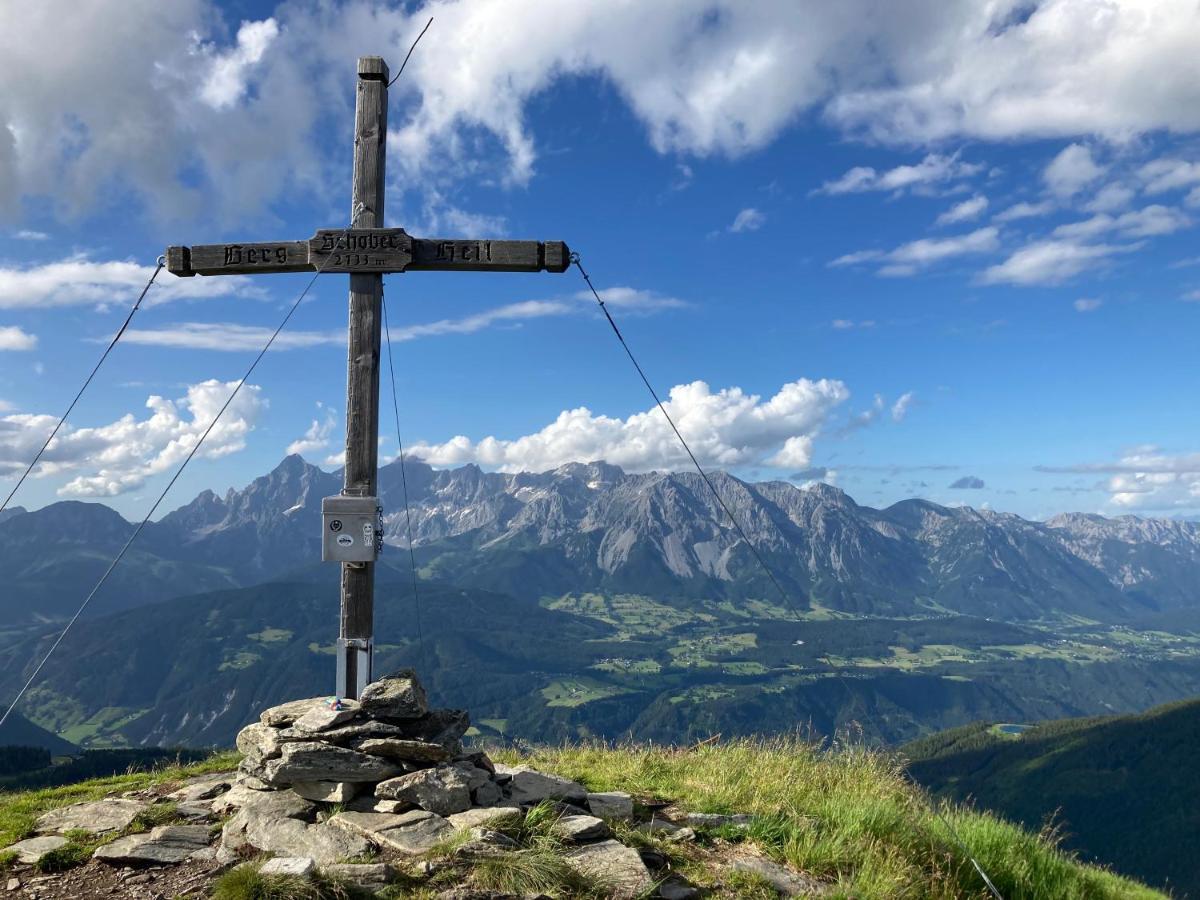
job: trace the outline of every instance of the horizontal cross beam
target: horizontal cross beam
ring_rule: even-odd
[[[367,228],[344,230],[320,230],[309,240],[168,247],[167,270],[178,276],[277,273],[316,271],[324,273],[377,274],[417,271],[565,272],[569,264],[569,248],[561,241],[474,240],[413,238],[402,229]]]

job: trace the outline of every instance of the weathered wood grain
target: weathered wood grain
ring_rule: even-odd
[[[344,493],[369,497],[377,494],[382,281],[380,274],[354,274],[350,276],[346,446]],[[378,57],[360,57],[356,101],[351,223],[354,228],[379,228],[384,222],[385,179],[384,174],[387,126],[387,65]],[[370,639],[373,635],[374,563],[342,564],[340,638]],[[345,695],[357,698],[357,655],[351,652],[347,657]]]
[[[561,242],[548,242],[504,240],[437,239],[413,239],[412,260],[406,271],[486,271],[511,272],[564,271],[568,264],[566,246]]]

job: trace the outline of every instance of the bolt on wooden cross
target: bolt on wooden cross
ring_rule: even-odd
[[[356,698],[372,679],[374,570],[379,544],[377,495],[382,286],[382,274],[416,271],[564,272],[569,264],[569,250],[563,242],[413,238],[401,228],[381,228],[384,219],[388,68],[381,57],[367,56],[358,59],[351,228],[323,229],[307,240],[168,247],[166,268],[178,277],[315,271],[350,274],[345,476],[342,495],[323,502],[323,558],[341,561],[341,612],[338,644],[337,697]]]

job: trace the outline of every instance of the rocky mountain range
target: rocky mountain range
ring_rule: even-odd
[[[443,471],[410,459],[406,469],[415,545],[423,577],[534,598],[592,591],[647,593],[672,602],[701,597],[753,598],[805,610],[818,607],[855,614],[897,616],[950,612],[1015,621],[1035,621],[1072,615],[1109,622],[1150,612],[1192,607],[1200,597],[1200,523],[1069,513],[1041,523],[1002,513],[907,500],[881,510],[857,504],[844,491],[820,483],[804,490],[786,482],[749,483],[717,471],[713,483],[789,594],[781,598],[697,475],[689,473],[628,473],[602,462],[568,465],[544,473],[492,474],[471,465]],[[341,479],[291,455],[271,472],[221,497],[209,490],[147,527],[90,612],[99,614],[208,590],[273,580],[319,560],[320,498],[339,492]],[[0,523],[0,568],[7,586],[0,609],[10,622],[50,621],[70,611],[134,527],[104,505],[63,501],[33,512],[15,510]],[[395,462],[380,471],[380,493],[392,547],[405,546],[400,466]],[[389,554],[392,564],[406,563],[401,554]]]

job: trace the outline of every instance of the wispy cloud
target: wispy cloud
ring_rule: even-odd
[[[1073,306],[1076,311],[1080,313],[1089,313],[1094,312],[1100,308],[1103,304],[1103,300],[1095,298],[1079,298],[1074,301]]]
[[[732,233],[739,233],[759,230],[765,223],[767,216],[755,208],[745,208],[738,213],[727,230]]]
[[[966,234],[940,239],[921,239],[904,244],[890,251],[863,250],[844,255],[830,262],[831,268],[868,263],[880,263],[879,274],[890,276],[906,276],[914,274],[921,269],[953,257],[991,252],[999,248],[999,230],[993,226],[987,226]]]
[[[1116,245],[1108,244],[1089,244],[1069,239],[1047,239],[1030,243],[1014,252],[1003,262],[986,269],[980,278],[984,284],[998,284],[1005,283],[1023,286],[1057,284],[1065,281],[1097,263],[1103,262],[1113,256],[1139,250],[1143,244]]]
[[[934,224],[940,226],[970,221],[979,218],[988,208],[989,202],[986,196],[976,195],[968,199],[956,204],[938,216]]]
[[[986,167],[982,164],[972,164],[959,161],[958,154],[950,155],[930,153],[920,162],[913,165],[902,165],[881,172],[872,167],[861,166],[850,169],[839,178],[825,183],[813,193],[833,195],[873,191],[898,192],[927,188],[954,180],[974,176]]]

